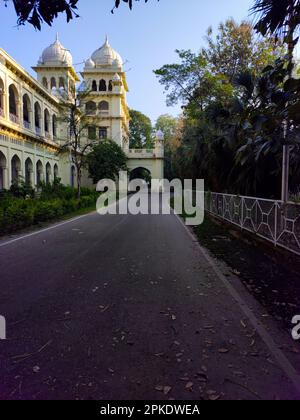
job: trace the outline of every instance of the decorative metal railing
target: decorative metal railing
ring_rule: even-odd
[[[285,202],[252,197],[215,193],[206,193],[205,198],[205,210],[218,218],[237,226],[243,230],[248,231],[274,244],[300,256],[300,204],[290,202],[286,204]]]
[[[4,109],[0,107],[0,116],[3,117],[4,117]]]

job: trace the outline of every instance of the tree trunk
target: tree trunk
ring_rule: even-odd
[[[77,191],[78,189],[77,193],[77,197],[80,201],[81,195],[81,179],[82,175],[81,173],[81,169],[77,169]]]

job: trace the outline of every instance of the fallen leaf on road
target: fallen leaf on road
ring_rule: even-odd
[[[164,395],[168,395],[172,388],[169,386],[164,386],[163,391]]]
[[[225,354],[229,352],[229,349],[224,348],[220,348],[219,350],[218,348],[218,352],[221,354]]]
[[[187,390],[192,390],[193,386],[194,386],[193,382],[188,382],[185,387]]]
[[[40,371],[40,367],[38,366],[34,366],[33,368],[33,372],[36,373],[38,373]]]

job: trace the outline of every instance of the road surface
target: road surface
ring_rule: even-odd
[[[164,216],[100,216],[94,213],[25,237],[19,237],[14,242],[0,241],[0,314],[7,318],[7,341],[0,341],[0,399],[155,399],[212,399],[279,399],[300,397],[291,379],[290,365],[284,359],[281,366],[268,339],[256,333],[252,324],[186,229],[175,215]],[[264,314],[264,309],[257,307],[259,315]],[[274,340],[276,332],[268,330]]]

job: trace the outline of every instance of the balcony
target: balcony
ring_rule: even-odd
[[[19,124],[19,117],[16,115],[12,113],[9,113],[10,121],[16,124]]]
[[[41,128],[36,126],[35,129],[37,135],[41,136]]]
[[[0,107],[0,117],[4,117],[4,109]]]

